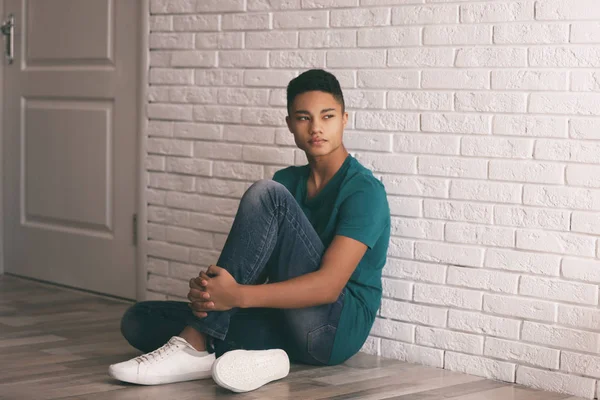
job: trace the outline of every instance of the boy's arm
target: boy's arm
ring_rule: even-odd
[[[321,267],[317,271],[282,282],[259,285],[244,285],[240,287],[239,307],[246,308],[256,307],[273,308],[305,308],[335,302],[365,253],[367,249],[367,245],[348,237],[336,235],[322,258]]]

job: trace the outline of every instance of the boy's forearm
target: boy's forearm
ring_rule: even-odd
[[[327,285],[317,271],[294,278],[287,281],[257,285],[242,285],[240,288],[240,302],[239,307],[244,308],[278,308],[282,309],[289,308],[302,308],[315,306],[334,302],[339,294],[334,293],[330,285]]]

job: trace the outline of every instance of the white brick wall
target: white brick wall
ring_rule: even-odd
[[[371,336],[362,350],[385,356],[591,398],[600,390],[600,317],[598,294],[600,279],[600,44],[600,1],[590,0],[151,0],[148,154],[148,299],[180,299],[186,295],[186,280],[218,257],[242,194],[256,179],[269,178],[277,168],[304,162],[285,126],[285,87],[290,79],[309,67],[324,67],[336,74],[345,91],[350,117],[345,143],[356,157],[380,176],[387,189],[392,213],[392,236],[384,280],[384,299]]]

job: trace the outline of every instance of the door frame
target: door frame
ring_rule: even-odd
[[[138,98],[137,133],[136,176],[137,182],[135,182],[136,191],[137,219],[137,234],[138,240],[135,252],[136,300],[141,301],[146,299],[147,273],[146,269],[147,243],[147,213],[146,192],[147,172],[145,168],[145,164],[147,141],[146,135],[148,121],[146,108],[149,80],[149,23],[150,15],[149,0],[138,0],[140,4],[139,48],[137,52],[138,72],[138,87],[137,92]],[[0,62],[0,177],[3,176],[4,149],[2,145],[3,141],[3,100],[4,94],[3,87],[4,49],[2,45],[2,62]],[[4,241],[3,180],[0,181],[0,275],[4,274],[4,254],[3,247]],[[4,0],[0,0],[0,20],[4,21]]]

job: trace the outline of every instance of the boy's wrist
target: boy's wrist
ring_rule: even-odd
[[[249,297],[247,292],[248,286],[249,285],[246,285],[240,284],[239,287],[237,303],[239,304],[235,305],[239,308],[249,308],[250,306],[248,303],[248,299]]]

